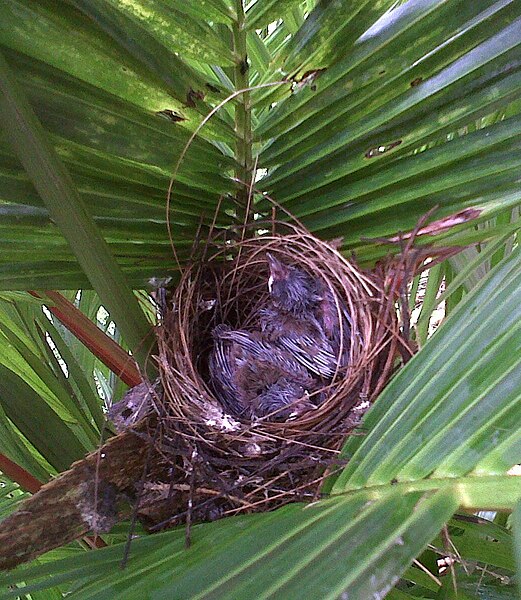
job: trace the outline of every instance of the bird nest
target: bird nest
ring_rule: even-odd
[[[367,273],[341,255],[332,244],[321,241],[300,227],[286,224],[284,234],[261,235],[205,244],[204,255],[185,268],[177,287],[164,306],[161,322],[157,329],[159,370],[162,390],[155,398],[158,427],[155,439],[156,448],[168,466],[168,476],[145,484],[146,502],[142,503],[141,518],[155,529],[185,521],[214,519],[226,515],[272,509],[292,501],[311,500],[316,497],[325,478],[342,467],[338,452],[348,434],[364,435],[359,428],[362,417],[395,368],[401,343],[400,327],[395,294],[389,294],[389,270]],[[213,332],[218,325],[225,324],[234,330],[256,331],[259,311],[270,300],[268,255],[283,263],[300,269],[324,285],[335,300],[336,311],[345,307],[350,315],[349,338],[344,351],[348,357],[343,366],[338,362],[333,376],[316,391],[321,400],[293,414],[257,416],[234,414],[225,407],[211,383],[208,363],[214,342]],[[178,498],[165,509],[165,499],[174,497]],[[338,325],[342,328],[342,319],[339,311]]]

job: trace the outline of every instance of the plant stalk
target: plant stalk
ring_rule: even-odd
[[[239,223],[249,222],[253,216],[253,211],[248,211],[248,198],[253,176],[252,141],[251,110],[251,103],[250,92],[244,92],[237,97],[237,102],[235,106],[235,122],[236,144],[235,151],[237,164],[235,175],[239,182],[236,197],[236,212]],[[233,38],[234,52],[236,64],[234,70],[234,80],[236,90],[249,88],[249,66],[247,54],[245,19],[243,0],[236,0],[236,9],[237,17],[233,24]]]
[[[48,136],[5,59],[0,54],[0,123],[3,127],[7,138],[12,145],[33,184],[40,195],[49,212],[50,217],[68,242],[80,265],[117,325],[137,361],[144,368],[150,364],[151,377],[155,376],[149,359],[151,334],[152,330],[133,292],[127,282],[108,245],[90,214],[71,177],[49,140]]]

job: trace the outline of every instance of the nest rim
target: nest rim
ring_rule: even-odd
[[[250,236],[245,228],[222,231],[198,246],[203,249],[181,273],[180,279],[166,305],[157,328],[158,354],[155,358],[160,376],[160,393],[154,394],[154,445],[159,459],[147,480],[151,487],[140,514],[153,523],[152,532],[184,521],[189,528],[190,522],[274,509],[290,502],[315,500],[325,479],[345,466],[340,450],[348,435],[357,434],[363,416],[394,370],[396,358],[403,343],[396,305],[397,269],[365,271],[338,252],[335,243],[321,241],[297,223],[271,223],[272,229],[258,230],[266,224],[257,222]],[[255,312],[269,296],[267,251],[284,262],[304,268],[309,274],[321,278],[347,307],[351,318],[350,360],[326,386],[332,392],[317,407],[287,421],[239,419],[227,413],[209,385],[204,363],[212,343],[211,329],[218,323],[230,321],[231,326],[255,326]],[[171,491],[178,489],[179,497],[172,506]],[[154,486],[164,492],[156,497]]]
[[[356,399],[369,405],[382,384],[371,385],[371,367],[386,348],[389,355],[400,333],[396,312],[386,297],[382,280],[358,268],[356,264],[340,254],[333,244],[320,240],[299,226],[285,223],[285,231],[282,235],[272,232],[256,237],[247,237],[243,234],[240,239],[215,239],[205,245],[204,257],[194,261],[183,271],[174,295],[171,312],[163,316],[163,323],[158,329],[159,354],[158,365],[166,397],[166,411],[187,424],[191,430],[201,429],[224,438],[250,440],[281,435],[305,442],[313,433],[334,430],[338,423],[358,402],[352,398],[343,403],[355,384],[365,377]],[[197,323],[197,308],[201,302],[200,294],[201,276],[214,266],[218,267],[213,273],[216,292],[215,302],[222,312],[221,319],[225,321],[230,312],[237,308],[238,297],[254,293],[252,310],[268,297],[266,252],[271,253],[287,264],[296,264],[315,277],[319,277],[346,303],[352,320],[349,364],[342,370],[337,367],[334,378],[321,390],[328,392],[326,398],[316,409],[305,412],[293,420],[281,421],[262,419],[248,421],[229,415],[219,419],[214,411],[225,410],[197,366],[199,357],[194,357],[194,317]],[[243,280],[250,284],[253,270],[257,279],[254,290],[248,290]],[[224,264],[227,268],[222,281],[216,281]],[[169,327],[176,332],[174,339],[165,331]],[[386,378],[390,369],[387,363],[381,380]],[[230,290],[234,288],[238,290],[234,297]],[[223,293],[227,293],[227,300],[223,303]],[[262,285],[266,289],[260,294]]]

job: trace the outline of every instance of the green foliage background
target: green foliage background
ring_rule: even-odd
[[[3,0],[0,15],[0,451],[43,482],[98,445],[103,417],[101,397],[119,399],[123,385],[25,290],[58,289],[145,364],[140,342],[150,325],[142,310],[149,278],[176,274],[166,223],[181,261],[186,260],[200,223],[208,227],[222,198],[216,221],[220,228],[240,221],[246,213],[247,184],[255,180],[254,212],[268,209],[267,193],[324,240],[343,236],[342,251],[369,266],[389,251],[373,239],[411,229],[426,211],[437,205],[436,219],[474,208],[480,217],[428,238],[435,245],[473,245],[430,271],[415,332],[422,349],[384,390],[362,425],[366,435],[349,438],[343,452],[350,462],[329,488],[330,496],[311,506],[292,505],[274,513],[233,518],[193,527],[193,546],[185,551],[182,530],[134,540],[128,569],[119,571],[125,528],[113,532],[108,549],[88,553],[78,545],[54,551],[33,564],[0,577],[4,598],[22,594],[9,585],[27,585],[32,598],[134,598],[433,598],[515,598],[515,561],[521,562],[520,478],[507,473],[521,461],[521,349],[521,267],[517,234],[521,191],[519,180],[521,129],[521,3],[511,0],[334,0],[255,0],[200,0],[196,2],[145,0]],[[3,477],[0,514],[8,514],[23,496],[16,484]],[[435,583],[413,559],[435,572],[438,555],[455,557],[452,574]],[[494,522],[453,519],[455,511],[500,510]],[[427,342],[429,318],[441,299],[449,317]],[[185,148],[176,177],[168,218],[165,199],[170,178]],[[438,534],[448,522],[448,536]]]

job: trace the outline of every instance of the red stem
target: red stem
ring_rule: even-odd
[[[46,305],[49,311],[59,319],[67,329],[77,337],[90,351],[125,383],[132,388],[142,382],[142,377],[134,360],[128,353],[60,293],[53,291],[43,291],[44,296],[37,292],[31,290],[29,293],[35,297],[42,299],[49,298],[53,304]]]
[[[0,470],[11,480],[17,483],[25,490],[33,494],[37,492],[41,488],[43,484],[31,474],[4,455],[0,453]]]

